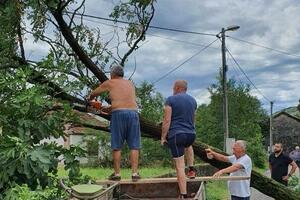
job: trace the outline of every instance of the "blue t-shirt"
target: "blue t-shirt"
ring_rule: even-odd
[[[172,109],[171,122],[168,134],[168,138],[172,138],[175,134],[185,133],[190,134],[195,134],[194,118],[194,114],[197,108],[197,104],[195,99],[191,96],[185,93],[181,93],[168,97],[165,103],[165,105],[169,105]]]

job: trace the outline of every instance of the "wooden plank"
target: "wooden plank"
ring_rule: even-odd
[[[175,178],[150,178],[138,180],[137,182],[134,182],[130,179],[126,179],[119,181],[118,181],[120,185],[129,184],[144,184],[163,183],[173,183],[177,182],[177,178],[173,177]],[[222,176],[218,177],[206,176],[204,177],[197,177],[194,179],[187,179],[187,182],[194,182],[213,181],[219,181],[238,180],[246,180],[250,179],[250,177],[242,176]],[[106,184],[111,183],[116,181],[102,180],[97,180],[96,183],[99,184]]]

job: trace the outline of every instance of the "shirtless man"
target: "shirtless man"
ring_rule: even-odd
[[[108,90],[111,100],[111,107],[112,111],[110,129],[111,127],[111,143],[114,166],[114,173],[109,176],[109,179],[119,181],[121,178],[120,172],[121,150],[125,139],[131,151],[130,153],[130,157],[132,172],[132,180],[137,181],[140,177],[138,170],[138,161],[141,139],[139,119],[137,108],[136,97],[135,92],[135,88],[131,81],[129,81],[123,78],[124,74],[123,68],[119,66],[116,66],[111,68],[111,79],[104,82],[91,93],[88,98],[90,100],[104,92]]]

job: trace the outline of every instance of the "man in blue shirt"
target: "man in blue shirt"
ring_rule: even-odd
[[[174,85],[173,90],[173,96],[168,97],[165,103],[164,112],[164,117],[162,126],[161,143],[163,145],[167,143],[171,151],[175,163],[178,183],[180,191],[180,198],[187,198],[187,193],[185,172],[185,168],[184,153],[186,148],[187,154],[187,161],[193,171],[193,152],[192,145],[195,139],[195,127],[194,125],[195,113],[197,106],[196,100],[190,95],[186,94],[187,88],[187,82],[183,80],[177,80]]]

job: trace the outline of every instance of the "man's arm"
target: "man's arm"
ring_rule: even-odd
[[[161,138],[161,142],[162,146],[166,141],[166,139],[170,126],[171,122],[172,108],[170,106],[166,105],[164,108],[164,114],[162,126]]]
[[[288,175],[290,176],[294,174],[297,168],[297,165],[295,161],[292,161],[290,164],[292,167]]]
[[[209,157],[210,156],[214,158],[214,159],[224,162],[229,162],[228,156],[225,156],[214,151],[210,149],[205,149],[205,150]]]
[[[290,171],[287,176],[283,176],[282,179],[286,181],[287,181],[290,176],[292,176],[297,168],[297,163],[296,165],[295,161],[292,161],[289,165],[293,166],[292,167]]]
[[[232,166],[225,168],[221,170],[220,170],[213,175],[214,177],[218,177],[223,174],[226,174],[231,173],[243,168],[243,166],[241,164],[237,163],[235,164],[232,165]]]
[[[272,167],[271,163],[269,163],[269,168],[271,174],[272,171]]]
[[[91,92],[89,96],[89,100],[91,100],[95,98],[95,97],[100,95],[102,93],[106,91],[108,91],[109,87],[109,80],[106,81],[99,85],[96,89]]]

